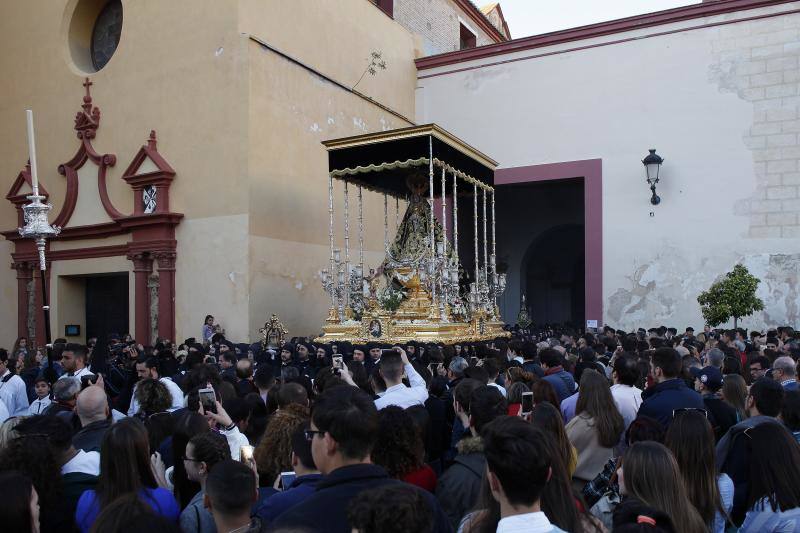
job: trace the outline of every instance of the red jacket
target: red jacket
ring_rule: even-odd
[[[437,476],[431,467],[426,464],[419,469],[404,476],[401,480],[433,493],[435,490],[437,482]]]

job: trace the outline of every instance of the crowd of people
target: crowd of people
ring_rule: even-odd
[[[0,348],[0,491],[3,495],[3,532],[319,532],[654,532],[800,532],[800,393],[796,379],[800,337],[790,326],[767,331],[674,329],[577,331],[566,327],[510,328],[511,337],[488,342],[442,345],[411,342],[403,345],[318,344],[297,337],[276,347],[232,343],[209,316],[198,339],[142,345],[126,334],[89,339],[87,346],[56,339],[49,354],[19,338],[10,352]]]

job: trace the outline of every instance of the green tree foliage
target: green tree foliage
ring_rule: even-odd
[[[737,264],[732,271],[728,273],[721,280],[714,282],[708,290],[700,294],[697,300],[701,307],[701,311],[705,320],[709,325],[714,326],[727,322],[730,318],[734,318],[734,327],[738,327],[738,320],[764,309],[764,302],[755,295],[760,280],[751,274],[745,266]]]

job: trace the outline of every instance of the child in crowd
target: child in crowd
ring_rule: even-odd
[[[38,377],[34,382],[34,390],[37,398],[33,401],[31,403],[29,407],[29,415],[34,415],[43,414],[47,408],[52,402],[50,396],[51,391],[49,383],[42,377]]]

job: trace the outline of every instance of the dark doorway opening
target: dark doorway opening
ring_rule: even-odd
[[[85,279],[86,285],[86,339],[101,336],[107,336],[111,333],[124,334],[129,332],[129,302],[128,273],[89,276]]]
[[[528,313],[534,324],[572,324],[581,327],[585,322],[585,279],[586,267],[585,242],[584,179],[575,179],[529,182],[497,186],[497,239],[498,271],[507,271],[508,279],[506,292],[499,303],[504,322],[515,324],[520,310],[521,296],[525,294]]]

